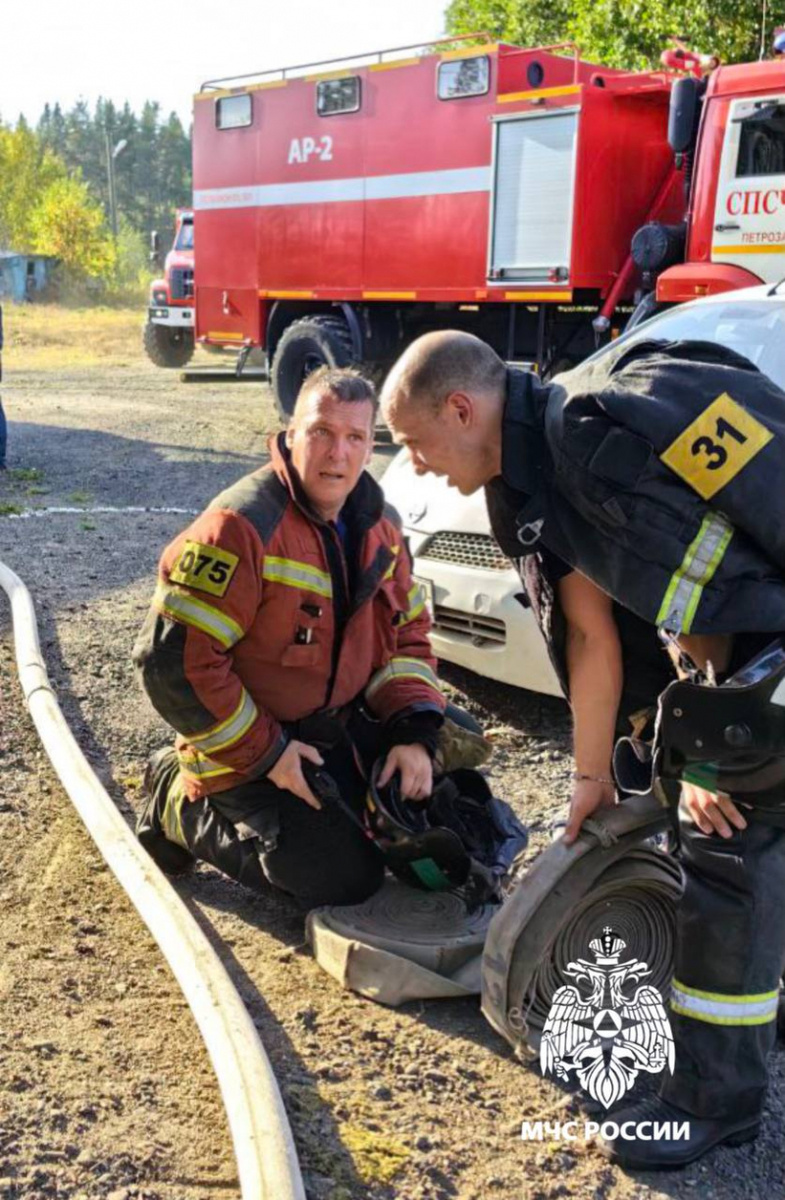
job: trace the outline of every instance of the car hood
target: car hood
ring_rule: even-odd
[[[392,462],[380,480],[386,500],[396,508],[406,528],[423,533],[431,533],[443,530],[461,532],[489,534],[490,530],[483,489],[469,496],[463,496],[456,488],[448,486],[445,478],[428,474],[420,477],[416,474],[406,451],[402,450]]]

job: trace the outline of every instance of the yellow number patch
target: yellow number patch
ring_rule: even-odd
[[[170,573],[170,581],[220,597],[225,594],[239,561],[238,556],[215,546],[211,546],[192,541],[186,541],[178,560]]]
[[[738,473],[772,438],[774,434],[724,392],[706,408],[679,436],[659,458],[684,480],[703,498],[708,500],[735,477]]]

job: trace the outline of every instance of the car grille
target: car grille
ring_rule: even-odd
[[[510,564],[490,535],[442,531],[430,537],[416,557],[451,562],[462,566],[497,571],[510,569]]]
[[[176,300],[189,299],[193,297],[193,270],[188,268],[173,268],[170,273],[170,291],[172,300]]]
[[[504,621],[494,618],[465,612],[436,604],[434,611],[434,630],[441,632],[462,636],[472,641],[477,646],[490,642],[501,645],[506,644],[506,629]]]

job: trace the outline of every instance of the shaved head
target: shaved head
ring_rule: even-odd
[[[408,448],[417,473],[431,472],[446,477],[448,483],[467,495],[483,486],[501,470],[501,426],[506,393],[506,365],[492,348],[474,335],[462,331],[448,330],[426,334],[412,343],[393,366],[383,386],[381,398],[382,412],[396,442]]]
[[[451,393],[460,392],[494,394],[503,399],[507,369],[503,361],[488,344],[470,333],[454,330],[447,330],[425,334],[412,343],[391,369],[382,391],[382,407],[385,418],[401,404],[411,405],[412,409],[438,411]]]

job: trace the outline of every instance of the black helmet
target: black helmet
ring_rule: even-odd
[[[493,796],[483,776],[471,769],[456,770],[441,777],[427,801],[409,801],[402,797],[398,772],[382,789],[377,784],[383,760],[377,760],[372,771],[366,802],[366,822],[394,874],[408,883],[429,890],[460,890],[472,906],[500,896],[500,882],[515,858],[527,845],[528,835],[507,804]]]
[[[654,776],[659,778],[692,782],[708,790],[740,795],[764,793],[780,787],[785,781],[785,642],[778,640],[770,645],[720,686],[687,681],[673,682],[660,696],[654,751]]]

